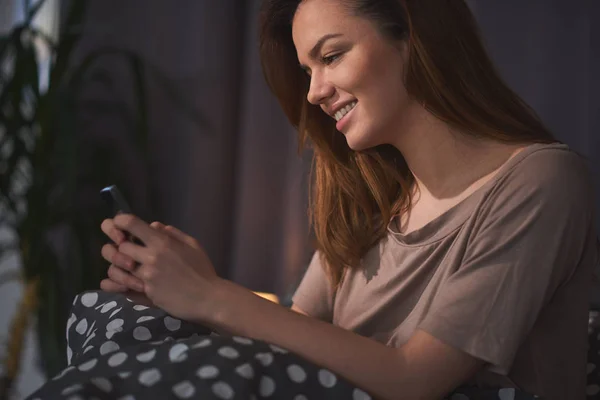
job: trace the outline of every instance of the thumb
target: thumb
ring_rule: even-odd
[[[170,225],[166,226],[162,229],[172,237],[188,245],[193,248],[200,249],[201,247],[196,239],[186,234],[180,230]]]

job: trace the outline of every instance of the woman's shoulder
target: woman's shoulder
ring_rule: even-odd
[[[593,190],[593,181],[588,161],[585,156],[572,149],[568,145],[560,143],[534,144],[526,147],[509,161],[497,180],[496,186],[504,187],[508,189],[526,189],[537,192],[556,195],[560,193],[572,196],[592,196]]]

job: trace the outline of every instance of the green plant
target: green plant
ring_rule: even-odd
[[[79,40],[87,6],[87,0],[72,1],[58,43],[54,43],[31,24],[44,0],[32,6],[28,0],[24,2],[27,12],[25,20],[0,39],[0,227],[16,233],[14,240],[0,244],[0,259],[16,251],[20,256],[21,268],[14,267],[0,277],[0,285],[12,279],[20,279],[28,289],[23,301],[14,318],[5,359],[5,376],[0,378],[0,399],[8,398],[12,384],[17,375],[23,336],[30,314],[37,316],[37,331],[43,372],[50,377],[65,367],[66,355],[65,326],[71,301],[76,293],[98,287],[98,283],[105,273],[106,265],[99,256],[99,248],[105,240],[98,228],[105,211],[98,206],[81,206],[77,199],[81,183],[81,149],[83,134],[77,131],[76,116],[82,106],[78,98],[83,87],[97,73],[96,64],[106,55],[123,57],[135,76],[134,93],[138,101],[134,129],[141,152],[144,148],[147,133],[143,62],[137,55],[129,51],[108,47],[95,49],[84,57],[77,65],[73,65],[72,54]],[[120,183],[120,177],[107,166],[110,158],[100,155],[85,183],[99,189],[107,183]],[[52,54],[48,91],[40,92],[40,65],[35,43],[46,45]]]
[[[14,317],[5,357],[5,376],[0,377],[0,400],[8,398],[12,384],[17,375],[24,331],[31,316],[36,317],[41,366],[47,377],[55,375],[66,365],[65,327],[72,299],[79,292],[98,288],[99,281],[105,276],[107,265],[100,256],[100,248],[107,240],[98,227],[106,214],[102,204],[86,203],[80,194],[90,187],[96,199],[100,188],[108,184],[118,184],[128,194],[121,173],[113,167],[113,156],[110,148],[94,148],[92,152],[83,154],[86,133],[81,131],[78,118],[85,111],[96,111],[95,119],[107,115],[124,119],[138,154],[129,154],[147,163],[146,143],[149,129],[148,124],[145,81],[151,79],[186,118],[191,119],[202,131],[211,129],[206,120],[158,68],[147,63],[135,52],[123,47],[109,45],[91,48],[84,54],[75,54],[83,34],[88,0],[71,1],[56,44],[32,25],[32,20],[45,0],[40,0],[33,6],[25,0],[26,20],[0,39],[0,235],[3,228],[16,233],[13,242],[0,243],[0,259],[17,251],[22,263],[0,276],[0,285],[14,279],[20,279],[26,288],[24,297]],[[106,71],[102,63],[106,57],[117,58],[129,68],[135,105],[133,111],[115,103],[108,104],[85,97],[84,92],[90,85],[110,79],[110,71]],[[52,54],[48,90],[40,91],[40,64],[35,48],[36,41],[46,45]]]

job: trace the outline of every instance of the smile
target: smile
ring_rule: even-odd
[[[354,101],[343,108],[336,112],[334,116],[335,120],[339,122],[342,118],[356,106],[357,102],[358,101]]]

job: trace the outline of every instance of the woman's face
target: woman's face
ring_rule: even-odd
[[[406,49],[405,42],[394,42],[382,36],[370,20],[352,15],[341,0],[304,0],[298,8],[293,21],[292,32],[299,62],[310,76],[309,102],[320,106],[322,110],[336,120],[336,128],[345,135],[349,147],[355,150],[362,150],[382,144],[397,142],[395,136],[411,103],[403,82],[403,73]]]

